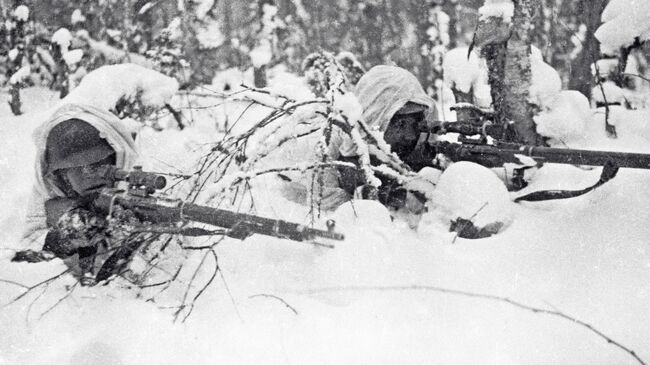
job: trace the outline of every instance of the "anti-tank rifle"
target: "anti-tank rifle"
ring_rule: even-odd
[[[599,181],[594,185],[583,190],[573,191],[557,190],[536,192],[517,198],[516,201],[533,201],[568,198],[581,195],[593,190],[615,177],[619,168],[650,169],[650,154],[548,147],[526,145],[510,142],[514,133],[509,125],[503,126],[486,122],[478,123],[462,121],[458,122],[442,122],[424,132],[439,135],[450,133],[459,133],[458,143],[432,140],[429,144],[428,152],[418,157],[432,165],[436,155],[441,154],[453,162],[462,161],[474,162],[489,168],[501,167],[507,164],[512,164],[527,167],[550,163],[592,166],[602,166],[603,170]],[[515,177],[523,178],[523,169],[519,169],[520,176]]]

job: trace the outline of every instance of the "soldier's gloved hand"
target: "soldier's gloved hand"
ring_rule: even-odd
[[[103,238],[103,232],[106,226],[106,220],[102,217],[90,211],[83,208],[74,208],[62,214],[53,228],[48,233],[45,239],[44,250],[54,253],[57,257],[67,257],[75,254],[80,247],[90,247],[95,246],[97,242]]]

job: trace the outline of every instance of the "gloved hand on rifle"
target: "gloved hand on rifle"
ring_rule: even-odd
[[[105,218],[89,210],[82,207],[78,207],[69,210],[62,214],[57,221],[56,225],[52,227],[46,236],[43,251],[48,251],[60,258],[65,259],[77,253],[79,260],[79,268],[81,272],[81,278],[80,280],[82,285],[91,285],[94,283],[93,274],[95,259],[99,245],[106,241],[106,231],[107,223]]]

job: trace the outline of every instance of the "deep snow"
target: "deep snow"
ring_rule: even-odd
[[[86,363],[93,364],[259,363],[360,364],[635,364],[633,357],[574,322],[525,310],[503,302],[408,287],[431,286],[499,296],[539,308],[557,310],[584,321],[633,350],[647,362],[650,358],[650,265],[648,211],[650,196],[648,171],[622,170],[614,180],[586,196],[564,201],[510,205],[512,221],[503,233],[481,240],[456,239],[436,217],[435,202],[415,233],[402,221],[391,222],[386,211],[375,202],[357,202],[330,215],[348,238],[331,249],[256,235],[242,242],[226,238],[216,249],[222,273],[198,301],[187,321],[174,323],[172,305],[178,305],[185,288],[181,284],[150,301],[152,290],[137,290],[122,282],[90,288],[75,287],[71,295],[45,314],[75,282],[67,275],[51,284],[41,296],[39,290],[0,310],[0,364]],[[62,272],[66,268],[59,260],[41,264],[9,263],[13,250],[18,249],[23,211],[31,184],[34,149],[29,135],[56,100],[53,93],[37,89],[23,90],[25,116],[11,117],[4,94],[0,109],[0,184],[0,278],[30,285]],[[202,144],[219,138],[216,130],[246,110],[240,129],[264,113],[263,106],[246,111],[247,104],[236,100],[195,114],[196,124],[182,131],[142,129],[139,139],[145,167],[159,171],[170,165],[188,171]],[[617,141],[605,138],[601,113],[596,112],[586,127],[588,147],[650,152],[650,134],[640,126],[620,129]],[[307,210],[280,197],[273,175],[252,182],[257,213],[306,222]],[[548,165],[538,171],[528,190],[585,187],[598,180],[599,170],[588,171],[569,166]],[[300,161],[303,150],[298,146],[270,158],[270,163]],[[0,281],[1,306],[25,289]],[[208,280],[214,265],[211,256],[190,295]],[[186,253],[187,268],[195,267],[203,253]],[[187,282],[193,270],[188,269],[177,280]],[[201,238],[193,244],[214,242]],[[210,113],[224,117],[215,122]]]

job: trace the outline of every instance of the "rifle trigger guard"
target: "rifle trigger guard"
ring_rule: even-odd
[[[112,217],[114,209],[115,203],[116,205],[116,201],[117,197],[121,194],[113,194],[111,197],[111,198],[108,209],[108,217]],[[122,195],[126,194],[127,193],[123,192]]]

